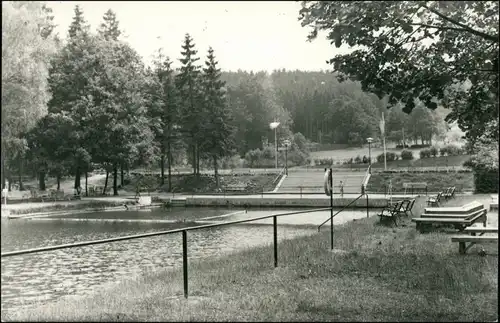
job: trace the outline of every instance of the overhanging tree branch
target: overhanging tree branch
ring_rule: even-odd
[[[428,5],[422,5],[423,8],[425,8],[431,12],[438,16],[444,20],[453,24],[461,27],[467,31],[484,39],[498,43],[499,41],[498,35],[490,35],[486,33],[476,30],[452,18],[446,16],[440,12],[427,6]]]

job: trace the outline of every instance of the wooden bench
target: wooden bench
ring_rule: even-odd
[[[410,189],[411,194],[413,195],[414,189],[421,190],[425,190],[426,196],[428,187],[427,183],[423,182],[410,182],[408,183],[403,183],[403,187],[405,190],[404,194],[406,195],[407,191],[407,189]]]
[[[491,195],[490,211],[496,209],[498,210],[498,195]]]
[[[402,211],[403,205],[405,201],[406,200],[401,200],[396,203],[383,209],[381,213],[377,214],[381,219],[386,218],[391,218],[394,224],[397,226],[397,218]]]
[[[479,236],[481,236],[486,233],[498,233],[498,227],[483,227],[471,226],[464,229],[465,234],[466,233],[470,233],[473,236],[477,235],[476,234],[476,233],[480,233]]]
[[[497,242],[498,240],[498,235],[492,236],[476,236],[464,235],[462,236],[456,236],[451,238],[452,243],[453,242],[458,242],[459,244],[459,253],[461,254],[465,254],[467,250],[475,244],[478,243],[486,243]],[[471,243],[467,246],[467,242]]]
[[[416,222],[416,229],[420,231],[421,233],[425,231],[425,229],[434,224],[439,224],[452,225],[461,232],[467,227],[479,221],[483,222],[483,226],[486,227],[487,216],[486,215],[488,210],[484,209],[471,214],[467,217],[458,217],[455,215],[441,215],[433,217],[427,217],[413,218],[411,222]]]
[[[439,192],[436,196],[432,196],[428,197],[427,201],[426,201],[428,206],[439,206],[440,201],[443,193],[441,192]]]
[[[242,192],[246,190],[246,186],[240,185],[235,185],[233,186],[227,186],[225,189],[225,191],[231,191]]]
[[[450,199],[455,197],[455,193],[456,187],[450,187],[443,193],[443,197],[446,199]]]
[[[464,219],[468,219],[473,217],[482,212],[485,212],[486,210],[483,205],[483,207],[482,208],[468,213],[430,213],[432,214],[426,213],[424,213],[420,216],[423,218],[451,218]]]

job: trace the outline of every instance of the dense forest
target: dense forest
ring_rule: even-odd
[[[122,39],[118,18],[110,9],[104,14],[102,24],[93,33],[78,5],[64,41],[53,33],[54,25],[51,9],[39,2],[3,2],[2,91],[2,181],[17,179],[22,183],[22,174],[39,176],[40,189],[44,189],[46,175],[60,178],[70,175],[75,177],[75,188],[80,186],[80,178],[97,168],[103,168],[112,178],[115,195],[120,172],[139,166],[153,167],[158,165],[170,175],[173,166],[190,164],[194,174],[200,174],[200,167],[213,168],[217,177],[217,169],[224,166],[226,160],[237,156],[251,160],[257,149],[271,160],[274,156],[274,132],[268,124],[278,120],[277,137],[279,146],[286,139],[291,141],[290,157],[295,164],[305,163],[311,143],[329,144],[362,145],[368,137],[381,138],[381,114],[385,115],[385,134],[393,142],[429,141],[445,132],[444,113],[430,110],[416,100],[416,108],[408,116],[398,104],[389,110],[387,100],[363,91],[359,82],[347,81],[340,83],[334,73],[278,70],[273,72],[220,71],[215,50],[210,47],[206,53],[199,52],[194,39],[188,34],[179,46],[179,57],[165,57],[159,48],[152,66],[147,66],[133,48]],[[173,60],[181,63],[181,68],[173,68]]]

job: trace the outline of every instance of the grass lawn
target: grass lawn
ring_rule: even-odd
[[[187,301],[182,298],[182,271],[178,269],[152,273],[123,282],[109,289],[100,290],[86,298],[70,298],[8,315],[2,310],[2,320],[55,321],[291,321],[492,321],[498,318],[498,247],[492,244],[484,246],[488,255],[482,257],[477,254],[478,246],[471,248],[465,256],[458,255],[458,245],[451,243],[450,235],[442,232],[419,234],[409,219],[404,219],[404,225],[392,228],[378,224],[378,217],[348,223],[334,228],[335,253],[329,250],[329,230],[309,236],[285,241],[279,244],[279,267],[274,270],[272,247],[266,246],[204,261],[191,260],[189,269],[190,297]],[[425,199],[419,197],[414,215],[420,215]],[[461,205],[467,202],[458,197],[448,203]],[[464,198],[490,200],[489,194]],[[497,220],[498,215],[489,213]]]
[[[404,192],[403,183],[418,182],[426,182],[428,186],[428,192],[438,192],[448,187],[452,186],[456,186],[456,192],[469,191],[474,191],[474,176],[472,172],[460,172],[442,173],[438,172],[420,173],[382,173],[374,172],[370,178],[367,189],[370,192],[384,193],[389,184],[389,180],[392,180],[393,192]]]

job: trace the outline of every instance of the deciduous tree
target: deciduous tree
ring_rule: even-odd
[[[460,127],[470,139],[478,138],[488,120],[498,119],[498,88],[499,70],[498,66],[499,34],[498,2],[492,1],[304,1],[299,19],[303,26],[313,27],[308,40],[316,38],[320,30],[328,32],[327,38],[338,48],[345,44],[353,49],[350,53],[337,55],[329,62],[339,74],[340,79],[350,78],[361,82],[363,90],[375,93],[381,98],[389,94],[389,104],[403,103],[405,112],[410,113],[415,107],[414,99],[419,98],[430,110],[442,105],[453,110],[447,117],[447,122],[457,120]]]

